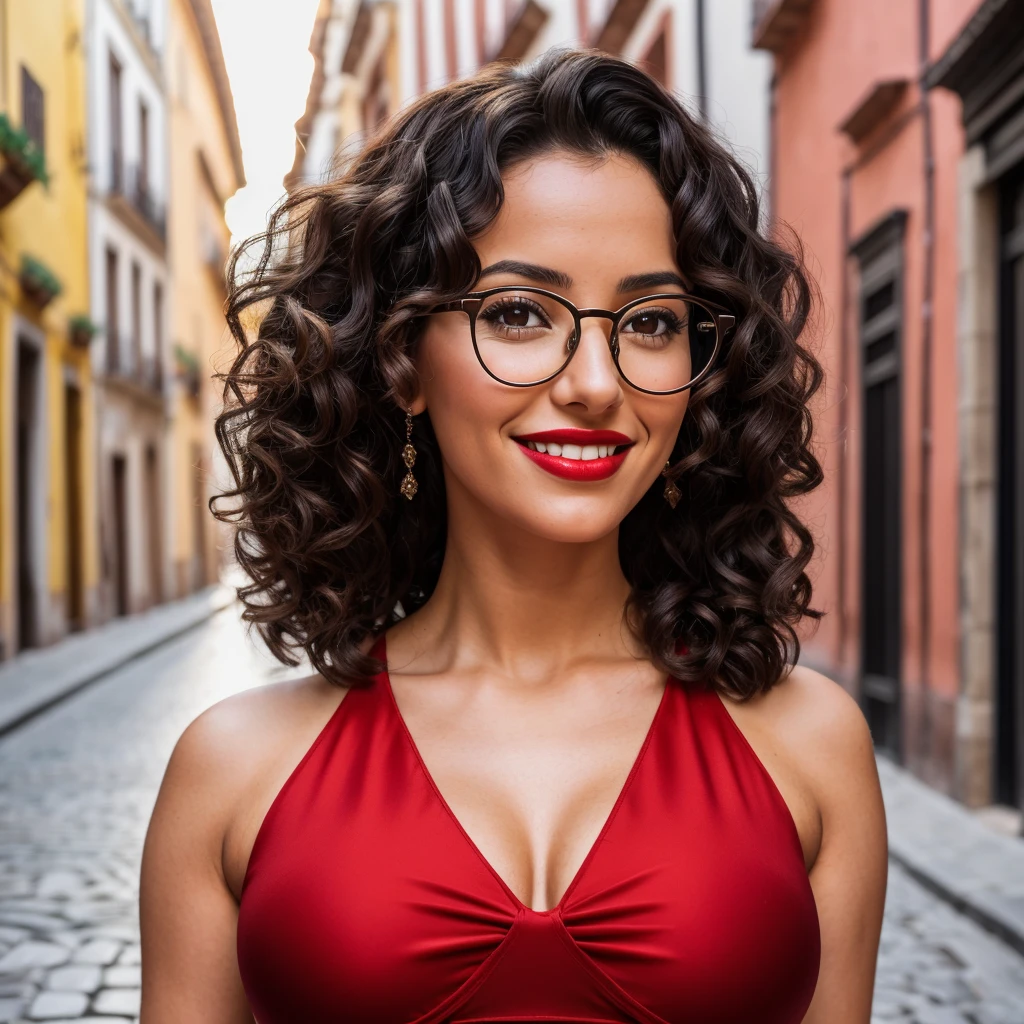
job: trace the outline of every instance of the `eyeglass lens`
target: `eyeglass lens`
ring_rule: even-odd
[[[476,314],[475,339],[481,361],[492,375],[510,384],[527,384],[544,380],[558,372],[567,362],[575,343],[575,319],[570,309],[553,297],[512,288],[486,296]],[[714,318],[703,306],[681,297],[641,298],[621,315],[617,332],[619,369],[630,383],[647,391],[666,392],[685,387],[705,369],[715,348],[716,332]]]

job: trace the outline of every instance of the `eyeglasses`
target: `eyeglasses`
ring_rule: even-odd
[[[735,326],[735,317],[719,305],[679,292],[653,294],[634,300],[615,311],[597,308],[580,309],[561,295],[540,288],[500,286],[433,307],[429,312],[461,311],[468,315],[473,346],[482,368],[494,379],[511,387],[529,387],[549,382],[566,368],[579,346],[582,318],[597,317],[612,321],[608,344],[619,374],[633,389],[650,394],[674,394],[695,386],[710,370],[724,335]]]

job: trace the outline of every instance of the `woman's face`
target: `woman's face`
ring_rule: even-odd
[[[537,536],[561,542],[588,542],[612,533],[660,474],[673,448],[690,394],[650,395],[631,388],[618,373],[609,348],[610,321],[598,318],[584,318],[578,350],[561,374],[545,384],[520,389],[497,382],[484,371],[473,350],[468,315],[457,311],[430,315],[417,356],[422,389],[412,411],[428,409],[444,462],[448,498],[453,514],[469,503]],[[685,290],[675,258],[669,209],[649,171],[632,158],[617,153],[599,162],[558,151],[514,165],[504,177],[505,201],[493,224],[473,242],[484,271],[473,291],[505,285],[541,287],[565,296],[579,308],[594,307],[616,310],[629,301],[652,293]],[[540,322],[519,307],[495,325]],[[642,274],[659,276],[637,288],[622,280]],[[505,260],[534,266],[515,269],[488,269]],[[564,431],[615,432],[611,435],[559,433]],[[566,457],[581,456],[575,466],[566,464]]]

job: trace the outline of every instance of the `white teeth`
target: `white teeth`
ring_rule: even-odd
[[[615,454],[616,446],[612,445],[588,445],[582,446],[571,444],[562,445],[555,443],[547,443],[530,440],[525,442],[526,446],[531,450],[573,460],[586,461],[606,458]]]

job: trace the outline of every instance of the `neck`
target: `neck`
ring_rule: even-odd
[[[619,562],[617,531],[588,543],[561,542],[539,537],[477,506],[470,509],[461,502],[449,502],[447,549],[437,587],[428,602],[414,617],[418,651],[429,649],[440,663],[482,663],[520,678],[541,677],[572,662],[641,656],[637,645],[624,625],[623,611],[630,589]]]

